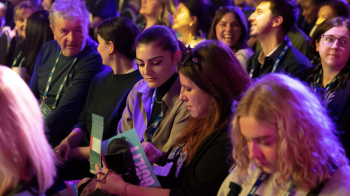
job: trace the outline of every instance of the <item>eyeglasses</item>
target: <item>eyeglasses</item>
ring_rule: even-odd
[[[101,171],[97,173],[98,174],[102,176],[102,179],[100,176],[100,179],[97,179],[97,175],[96,176],[96,181],[100,182],[104,181],[108,174],[111,173],[117,174],[117,173],[111,170],[110,170],[105,174],[101,172]]]
[[[182,63],[183,66],[191,56],[192,58],[192,62],[196,64],[200,65],[200,63],[197,57],[194,56],[192,49],[190,46],[191,45],[189,45],[186,50],[186,55],[183,60]]]
[[[350,39],[346,38],[337,38],[332,35],[327,35],[323,34],[322,36],[323,40],[323,43],[328,46],[332,46],[337,39],[338,41],[338,43],[340,47],[346,48],[350,47]]]

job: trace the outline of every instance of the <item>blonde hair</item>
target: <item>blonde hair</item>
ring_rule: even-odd
[[[54,156],[51,148],[46,139],[44,132],[43,121],[40,109],[36,99],[26,84],[15,72],[4,66],[0,66],[0,196],[15,187],[21,182],[33,180],[34,176],[37,179],[38,193],[43,194],[53,183],[53,178],[56,174],[56,169],[54,163]]]
[[[26,9],[30,9],[34,12],[39,10],[39,7],[31,2],[32,1],[23,1],[15,7],[14,16],[15,21],[16,19],[17,21],[20,16],[18,15],[22,14],[23,10],[22,12],[19,11]]]
[[[247,183],[248,167],[254,162],[248,158],[248,153],[247,144],[240,130],[239,119],[242,116],[248,116],[253,117],[259,122],[268,126],[275,126],[279,136],[278,149],[278,159],[277,163],[280,173],[277,179],[277,183],[284,188],[290,180],[295,184],[296,188],[301,190],[310,191],[322,182],[330,178],[335,169],[348,163],[345,152],[336,135],[336,130],[334,124],[328,116],[326,111],[318,99],[308,88],[298,81],[282,74],[269,74],[258,81],[249,89],[238,104],[233,123],[232,137],[234,146],[233,155],[239,174],[241,180]]]
[[[171,0],[156,0],[158,1],[160,5],[160,9],[158,9],[156,14],[157,16],[157,24],[155,25],[161,25],[165,26],[169,28],[172,28],[173,20],[172,14],[174,11],[174,5]],[[146,22],[146,17],[140,14],[140,20],[144,22]]]

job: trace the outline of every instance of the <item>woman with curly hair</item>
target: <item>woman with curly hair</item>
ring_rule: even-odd
[[[270,74],[257,81],[246,93],[238,104],[233,122],[232,138],[233,142],[233,156],[235,163],[233,170],[223,183],[218,195],[227,195],[231,196],[238,195],[295,195],[299,196],[310,195],[350,195],[350,168],[343,148],[337,138],[335,127],[317,97],[306,87],[298,81],[282,74]]]
[[[308,68],[300,72],[298,75],[302,81],[306,81],[310,88],[316,93],[317,93],[331,118],[338,124],[338,129],[342,134],[340,138],[345,148],[348,157],[350,157],[350,120],[350,80],[349,76],[350,68],[350,64],[349,60],[350,56],[350,24],[349,19],[341,17],[336,17],[325,20],[316,30],[311,40],[313,52],[321,58],[321,62],[316,68]]]

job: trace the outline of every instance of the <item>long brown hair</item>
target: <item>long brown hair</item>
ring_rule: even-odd
[[[188,165],[193,157],[198,147],[202,142],[205,139],[212,134],[226,127],[230,124],[232,113],[231,107],[234,102],[250,84],[250,79],[247,73],[242,67],[230,48],[221,42],[214,40],[210,40],[199,43],[193,50],[193,54],[199,61],[199,63],[193,63],[192,57],[183,64],[178,64],[178,72],[188,78],[198,86],[199,88],[213,97],[215,102],[208,114],[205,118],[190,118],[182,134],[176,142],[175,146],[184,143],[191,147],[187,149],[186,165]]]

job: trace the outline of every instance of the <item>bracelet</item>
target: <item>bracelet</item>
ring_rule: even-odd
[[[123,189],[123,194],[121,195],[126,196],[127,196],[126,189],[126,188],[129,184],[130,183],[126,183]]]

